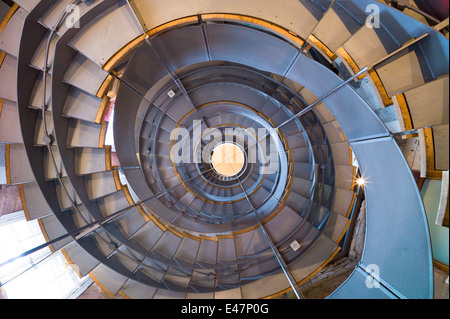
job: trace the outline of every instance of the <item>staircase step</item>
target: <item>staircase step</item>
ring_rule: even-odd
[[[28,12],[22,8],[18,8],[9,20],[0,34],[0,50],[5,52],[15,57],[18,56],[20,41],[16,40],[21,38],[23,24],[25,19],[28,14]]]
[[[63,184],[62,186],[59,182],[56,184],[56,190],[59,203],[60,207],[62,210],[69,209],[73,207],[73,204],[77,205],[81,203],[81,201],[78,195],[75,191],[70,181],[67,177],[65,177],[61,179]]]
[[[198,253],[196,262],[199,264],[216,264],[217,260],[217,247],[218,245],[217,238],[213,239],[211,238],[207,238],[209,239],[202,238],[201,241]]]
[[[84,147],[88,148],[103,147],[106,135],[107,123],[97,124],[94,123],[76,119],[71,119],[69,125],[67,141],[67,147]]]
[[[194,265],[196,260],[197,255],[200,245],[201,239],[196,237],[190,236],[185,235],[182,241],[179,246],[174,258],[178,263]]]
[[[81,278],[87,276],[92,270],[96,268],[99,264],[98,260],[93,257],[80,246],[77,242],[73,241],[62,250],[62,251],[69,263],[71,265]]]
[[[225,263],[232,262],[236,261],[237,256],[234,237],[234,236],[229,235],[231,236],[219,236],[218,239],[218,254],[217,259],[218,263]]]
[[[350,220],[342,215],[335,212],[332,212],[330,215],[327,226],[325,229],[324,233],[327,237],[331,239],[337,243],[339,243],[342,238],[347,230],[350,224]]]
[[[107,293],[110,298],[114,298],[125,283],[128,279],[122,275],[121,275],[110,268],[103,264],[99,264],[95,269],[90,272],[90,276],[98,285],[99,283],[101,288]]]
[[[122,296],[126,296],[126,298],[135,299],[152,299],[154,296],[157,289],[130,279],[123,285],[119,293]]]
[[[19,143],[23,143],[22,134],[20,127],[20,123],[19,116],[16,103],[8,100],[0,100],[0,143],[12,143],[10,144]]]
[[[44,83],[43,79],[44,77],[44,73],[40,72],[36,80],[36,82],[29,102],[29,106],[33,108],[40,109],[44,108],[43,93],[43,87]],[[46,78],[46,98],[45,103],[48,107],[48,111],[52,111],[51,98],[51,74],[47,73]]]
[[[365,3],[359,3],[356,1],[350,6],[344,6],[343,1],[336,1],[326,13],[315,28],[312,34],[317,38],[333,53],[348,39],[356,32],[358,31],[365,22],[367,16],[365,12]]]
[[[352,208],[352,205],[355,198],[355,193],[352,191],[340,188],[336,188],[335,193],[335,198],[333,207],[333,211],[337,212],[342,215],[348,217],[349,215],[350,210],[348,209]]]
[[[21,7],[25,9],[26,11],[31,12],[41,0],[15,0],[17,1],[13,1]]]
[[[297,177],[293,177],[293,181],[291,187],[291,192],[294,192],[307,198],[309,198],[311,194],[313,185],[312,181]]]
[[[239,232],[234,235],[234,239],[237,258],[245,258],[260,254],[268,250],[270,250],[270,246],[261,229],[259,227],[249,231]]]
[[[16,85],[17,73],[16,67],[17,63],[17,59],[7,53],[2,63],[0,60],[0,99],[3,99],[13,101],[17,101],[17,89]]]
[[[308,207],[310,206],[308,205],[310,200],[303,196],[292,191],[291,191],[285,200],[284,204],[300,215],[303,215]]]
[[[164,277],[164,281],[166,284],[174,284],[180,287],[187,288],[188,288],[190,283],[189,272],[185,271],[181,271],[175,268],[176,267],[169,266],[168,271],[168,272]]]
[[[101,198],[97,200],[99,204],[100,209],[104,216],[108,216],[128,207],[133,204],[134,204],[131,198],[127,192],[123,189]]]
[[[23,207],[25,214],[27,220],[33,220],[52,214],[52,211],[47,202],[41,191],[41,190],[36,182],[29,183],[19,184],[19,188]]]
[[[57,146],[51,146],[51,155],[50,153],[48,149],[49,148],[44,148],[44,175],[46,180],[52,180],[57,179],[57,178],[60,173],[62,177],[66,177],[67,173],[63,165],[61,157]],[[55,165],[54,163],[55,161],[57,172],[55,169]]]
[[[308,147],[308,145],[303,134],[301,133],[297,133],[299,134],[287,136],[286,138],[290,149]]]
[[[346,138],[338,122],[335,120],[336,121],[329,122],[324,124],[323,127],[325,130],[330,143],[337,143],[341,142],[346,141]]]
[[[146,249],[150,251],[158,241],[164,233],[165,230],[162,229],[152,221],[149,221],[138,231],[132,237]]]
[[[294,148],[296,149],[291,149],[292,162],[295,163],[311,163],[311,150],[308,148]]]
[[[5,167],[7,183],[12,184],[27,183],[35,180],[27,155],[25,148],[23,144],[6,144],[5,151]]]
[[[335,166],[336,165],[351,165],[353,161],[352,158],[352,152],[349,143],[344,141],[345,142],[342,142],[332,143],[331,146],[333,154],[333,158]]]
[[[54,128],[52,116],[52,112],[48,111],[45,111],[45,126],[44,123],[44,118],[42,112],[38,112],[38,117],[36,121],[35,136],[34,143],[38,146],[45,146],[46,144],[45,140],[46,134],[46,133],[50,135],[54,135]],[[56,140],[54,144],[56,145]],[[46,131],[45,133],[45,129],[46,127]]]
[[[356,171],[356,167],[348,165],[335,165],[335,187],[340,188],[342,188],[348,190],[352,190],[354,185],[354,179]]]
[[[69,84],[79,89],[92,96],[96,96],[101,86],[105,80],[108,75],[107,71],[102,70],[101,68],[86,57],[79,53],[75,57],[67,71],[64,77],[64,81]]]
[[[38,70],[43,70],[45,61],[48,40],[51,34],[51,31],[48,31],[37,48],[31,60],[30,65],[31,66]],[[48,54],[47,67],[51,68],[53,61],[54,55],[55,45],[59,38],[58,34],[53,34],[48,49]]]
[[[110,148],[77,148],[75,154],[76,152],[76,160],[75,158],[76,166],[76,173],[79,175],[85,175],[94,173],[107,171],[111,170],[111,157],[110,159],[111,152]]]
[[[103,65],[117,52],[134,39],[142,34],[141,28],[129,7],[125,1],[121,1],[113,6],[107,11],[96,17],[95,22],[85,27],[75,38],[71,40],[70,45],[83,54],[98,65]]]
[[[90,175],[86,175],[85,179],[86,183],[86,187],[88,195],[91,200],[100,198],[111,194],[122,189],[122,185],[119,178],[119,172],[116,170],[111,171],[96,173]]]
[[[60,237],[67,234],[66,230],[59,221],[57,217],[53,214],[52,214],[39,219],[38,221],[42,231],[47,241],[51,241]],[[56,241],[58,242],[51,244],[51,250],[56,251],[63,249],[70,249],[70,247],[76,244],[71,237],[62,240]],[[84,267],[84,265],[80,264],[76,267]]]
[[[294,276],[297,282],[303,282],[322,269],[333,257],[338,251],[339,253],[340,248],[337,244],[326,236],[322,235],[312,247],[309,251],[308,251],[297,261],[289,267],[293,276]]]
[[[63,112],[64,116],[75,118],[95,123],[101,123],[101,117],[108,101],[108,99],[100,99],[93,95],[87,93],[73,86],[70,91],[69,95],[66,101]]]
[[[268,222],[263,225],[269,235],[273,243],[276,244],[281,242],[288,237],[295,233],[295,232],[300,226],[303,223],[304,219],[298,215],[300,214],[294,211],[289,207],[285,206],[281,210],[275,217],[271,218]]]
[[[161,237],[157,243],[154,248],[154,250],[163,256],[169,259],[172,259],[175,255],[180,244],[181,244],[182,240],[179,236],[168,230]]]

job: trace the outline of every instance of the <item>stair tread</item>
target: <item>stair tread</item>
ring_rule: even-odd
[[[19,116],[16,103],[12,101],[5,100],[0,102],[0,143],[9,143],[13,144],[18,143],[23,143],[22,134],[20,127],[20,123]]]
[[[97,65],[81,54],[77,52],[77,54],[66,72],[64,76],[64,81],[69,84],[91,95],[92,96],[96,96],[98,91],[108,75],[108,73],[102,69]]]
[[[11,55],[7,54],[4,59],[1,65],[0,70],[0,99],[3,99],[13,101],[17,101],[17,91],[16,84],[17,72],[16,65],[18,60]]]
[[[0,50],[1,50],[15,57],[18,57],[20,41],[16,40],[21,38],[22,31],[23,25],[25,19],[28,14],[28,12],[22,8],[18,8],[8,22],[5,27],[0,34]]]

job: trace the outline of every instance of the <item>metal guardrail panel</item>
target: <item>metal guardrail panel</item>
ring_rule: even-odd
[[[366,181],[365,192],[366,197],[367,217],[365,245],[361,262],[366,266],[375,265],[380,269],[380,278],[395,291],[408,298],[431,298],[433,293],[431,245],[427,221],[422,201],[410,169],[393,137],[350,143],[361,166],[361,172]]]
[[[355,269],[355,270],[341,286],[330,295],[326,299],[396,299],[396,297],[382,286],[376,287],[368,277],[367,273],[358,268]]]
[[[375,113],[368,105],[352,88],[347,85],[325,98],[323,102],[331,112],[339,123],[349,141],[363,139],[388,136],[389,132],[385,126]],[[301,54],[288,73],[287,77],[303,85],[315,95],[319,98],[342,83],[343,80],[323,66]]]

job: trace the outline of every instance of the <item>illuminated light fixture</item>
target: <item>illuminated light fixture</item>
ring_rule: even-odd
[[[244,167],[245,159],[243,151],[239,147],[232,143],[224,143],[217,146],[214,150],[211,156],[211,162],[214,169],[217,173],[223,176],[230,177],[237,175]]]
[[[362,186],[364,186],[366,182],[364,178],[361,177],[356,180],[357,185],[361,187]]]

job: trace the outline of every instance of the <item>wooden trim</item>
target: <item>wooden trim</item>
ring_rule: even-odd
[[[6,52],[2,51],[0,53],[0,67],[1,67],[3,63],[5,58],[6,58],[6,54],[7,56]]]
[[[297,282],[297,285],[300,286],[310,279],[324,268],[324,267],[330,263],[330,262],[337,254],[341,249],[341,247],[337,247],[336,249],[328,259],[323,263],[313,272],[303,279],[301,281]],[[271,295],[261,298],[262,299],[272,299],[276,297],[280,296],[290,291],[292,291],[292,286],[281,291]]]
[[[30,218],[28,208],[26,203],[25,192],[24,194],[23,184],[19,184],[18,187],[22,205],[26,220],[29,221],[30,221]]]
[[[186,237],[196,241],[201,242],[201,238],[200,238],[189,233],[184,231],[183,234]]]
[[[393,101],[389,96],[378,74],[375,69],[372,69],[368,71],[369,75],[372,79],[383,102],[384,106],[389,106],[393,104]]]
[[[339,244],[339,243],[345,235],[351,224],[351,220],[348,220],[348,221],[342,232],[338,238],[335,242],[338,244]]]
[[[173,27],[182,25],[186,24],[197,23],[199,22],[198,16],[191,16],[184,18],[178,19],[171,22],[166,23],[160,26],[156,27],[149,31],[137,37],[128,43],[118,51],[103,65],[103,69],[108,72],[111,72],[114,67],[123,60],[125,56],[134,50],[145,41],[148,37],[156,35]]]
[[[228,234],[230,235],[217,235],[215,236],[219,239],[233,239],[234,237],[234,235],[232,234]]]
[[[11,169],[10,164],[10,144],[5,144],[5,165],[6,183],[8,184],[12,184],[11,178],[11,174],[10,169]]]
[[[259,228],[259,225],[257,224],[245,229],[237,231],[233,231],[233,236],[237,236],[244,233],[251,231],[257,228]]]
[[[261,19],[243,15],[235,14],[203,14],[201,16],[202,20],[228,20],[248,23],[256,25],[262,27],[266,28],[282,36],[290,41],[299,47],[301,47],[307,42],[299,36],[293,32],[285,28],[272,23]]]
[[[40,228],[41,232],[43,235],[47,243],[48,241],[49,243],[50,239],[45,229],[44,225],[42,221],[42,219],[38,219],[38,224]],[[50,245],[48,246],[52,253],[55,253],[56,250],[54,249],[53,245]]]
[[[419,180],[417,182],[417,186],[419,191],[421,190],[426,179],[427,178],[419,178]]]
[[[280,203],[284,203],[289,195],[291,191],[289,190],[291,189],[286,189],[286,190],[283,196],[280,200]]]
[[[2,99],[0,99],[0,117],[1,119],[2,109],[3,111],[4,100]]]
[[[353,191],[354,191],[354,186],[357,185],[357,178],[358,168],[355,166],[353,166],[352,180],[350,189],[348,190]]]
[[[199,235],[200,238],[203,239],[210,241],[214,241],[217,242],[218,240],[218,238],[216,237],[211,237],[203,235]]]
[[[337,49],[337,55],[340,56],[342,60],[344,60],[354,73],[356,74],[361,70],[353,59],[343,47],[341,47]],[[360,80],[366,76],[366,74],[363,74],[357,78]]]
[[[136,206],[141,215],[144,219],[146,222],[150,221],[150,217],[149,216],[146,212],[144,208],[142,206],[144,205],[142,204]]]
[[[442,171],[439,171],[435,170],[435,160],[434,139],[432,127],[428,127],[423,129],[424,139],[425,143],[426,157],[426,172],[427,178],[433,178],[442,179]]]
[[[146,209],[147,210],[149,219],[155,223],[155,225],[165,232],[167,229],[167,227],[162,224],[150,211],[147,206],[144,205],[144,206]]]
[[[433,259],[433,266],[447,273],[448,275],[449,271],[449,266],[442,263],[438,261]]]
[[[288,165],[290,165],[290,171],[291,173],[289,177],[288,178],[288,183],[286,187],[286,189],[290,189],[292,185],[293,181],[293,177],[294,178],[292,174],[293,170],[293,164],[292,162]]]
[[[114,295],[107,289],[106,288],[106,287],[102,285],[92,273],[93,272],[89,273],[89,277],[102,289],[112,300],[114,297]]]
[[[104,148],[105,146],[105,142],[108,125],[108,122],[102,121],[101,125],[101,129],[100,131],[98,147],[100,148]]]
[[[99,124],[101,124],[102,123],[104,114],[109,103],[110,99],[108,96],[104,96],[101,104],[97,113],[94,123]]]
[[[110,73],[105,79],[104,81],[100,87],[96,95],[96,97],[101,98],[106,94],[106,91],[110,84],[113,79],[113,77]]]
[[[127,295],[121,291],[119,291],[118,294],[119,295],[125,299],[127,299],[131,300],[131,298]]]
[[[105,153],[105,167],[106,171],[110,171],[112,170],[112,166],[111,155],[112,147],[110,145],[106,145],[105,147],[104,145]]]
[[[129,205],[132,206],[136,204],[133,199],[129,190],[128,185],[122,185],[122,189]],[[142,207],[143,204],[141,204],[135,206],[146,222],[150,221],[150,219],[148,215],[147,215],[145,211]]]
[[[395,108],[399,110],[397,112],[399,117],[400,125],[402,130],[405,131],[413,130],[414,127],[411,115],[408,104],[406,100],[406,97],[404,93],[402,93],[393,97],[393,100]],[[404,136],[404,138],[411,138],[415,136],[415,134],[411,134]]]
[[[338,56],[334,53],[321,41],[315,36],[312,34],[306,39],[309,41],[313,44],[318,48],[327,56],[333,61],[336,59],[337,59]]]
[[[199,18],[196,14],[195,16],[189,16],[184,18],[180,18],[164,24],[154,28],[146,33],[148,37],[152,37],[159,34],[164,31],[166,31],[175,27],[177,27],[188,24],[199,23]]]
[[[168,227],[167,230],[171,232],[177,236],[182,239],[183,237],[184,239],[184,235],[173,228],[172,227]]]
[[[356,200],[357,196],[356,192],[353,192],[353,196],[351,202],[349,206],[349,208],[345,216],[347,218],[349,218],[352,212],[354,204]]]
[[[127,54],[139,46],[145,40],[146,36],[145,34],[142,34],[127,44],[118,51],[103,65],[103,69],[109,73]]]
[[[280,206],[265,219],[260,223],[263,225],[265,225],[267,223],[280,213],[282,209],[286,207],[283,203],[280,203]]]
[[[120,180],[119,171],[117,170],[113,170],[113,175],[114,181],[116,188],[118,191],[122,190],[123,185],[122,184]]]
[[[14,3],[11,7],[11,8],[8,12],[3,20],[0,24],[0,33],[2,33],[7,24],[14,14],[19,8],[19,5],[18,5]]]
[[[130,206],[135,205],[135,203],[133,199],[132,198],[131,194],[129,190],[128,185],[124,185],[122,186],[123,192],[126,198],[128,203]]]

